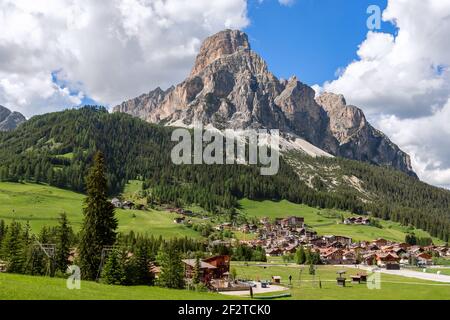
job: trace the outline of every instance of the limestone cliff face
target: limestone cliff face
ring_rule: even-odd
[[[26,119],[21,113],[17,112],[12,112],[8,109],[0,105],[0,131],[9,131],[15,129],[17,126],[26,121]]]
[[[137,98],[129,100],[114,108],[114,112],[125,112],[154,123],[161,123],[177,126],[188,126],[196,120],[220,129],[229,128],[235,129],[256,128],[278,129],[285,134],[298,137],[331,154],[357,160],[392,166],[414,176],[408,155],[403,152],[384,135],[369,124],[361,110],[353,106],[348,106],[342,96],[326,93],[316,99],[314,89],[302,83],[295,76],[288,80],[279,80],[269,70],[264,60],[252,50],[246,34],[236,30],[225,30],[206,39],[201,47],[192,71],[185,81],[165,91],[158,88]]]

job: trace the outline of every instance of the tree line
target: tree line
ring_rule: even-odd
[[[197,204],[211,212],[233,214],[238,206],[238,200],[242,198],[280,200],[284,199],[297,203],[302,203],[315,207],[347,210],[357,214],[371,214],[376,217],[397,221],[406,226],[411,225],[427,231],[447,242],[450,234],[450,192],[423,183],[396,170],[360,162],[337,158],[303,158],[304,163],[310,161],[327,166],[338,166],[341,174],[356,177],[362,181],[364,189],[374,197],[368,201],[353,189],[344,186],[330,192],[317,178],[311,186],[301,180],[293,168],[281,157],[279,174],[272,176],[261,176],[257,166],[228,165],[173,165],[170,159],[170,152],[174,144],[171,140],[172,128],[149,124],[139,119],[120,113],[110,114],[103,107],[90,106],[79,109],[35,116],[14,131],[0,134],[0,181],[24,181],[43,182],[81,192],[86,192],[85,177],[97,151],[101,150],[105,157],[106,177],[109,196],[120,193],[128,180],[140,177],[143,181],[150,203],[168,203],[178,206]]]

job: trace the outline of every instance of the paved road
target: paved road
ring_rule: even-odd
[[[401,276],[419,279],[432,281],[444,283],[450,283],[450,276],[446,275],[440,275],[433,273],[427,273],[405,269],[397,270],[395,270],[377,269],[382,273]],[[369,270],[369,271],[373,269],[370,267],[364,267],[360,266],[361,269]]]

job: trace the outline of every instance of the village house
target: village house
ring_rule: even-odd
[[[114,198],[111,200],[111,204],[116,208],[122,208],[122,204],[120,200],[118,198]]]
[[[304,223],[304,218],[302,217],[291,216],[281,220],[280,223],[281,226],[287,228],[285,227],[294,228],[299,227],[303,227]]]
[[[388,269],[399,269],[399,265],[400,259],[395,253],[377,253],[376,256],[377,265],[380,267],[385,267]]]
[[[389,242],[385,239],[379,238],[377,239],[373,241],[372,240],[372,244],[375,244],[378,248],[382,248],[380,247],[385,246],[389,244]]]
[[[419,265],[432,265],[433,262],[432,255],[428,253],[424,252],[417,254],[416,256],[418,266]]]
[[[322,250],[320,251],[321,259],[324,264],[343,264],[344,261],[343,258],[344,251],[341,249],[330,248],[328,249]]]
[[[353,264],[357,263],[357,256],[355,252],[351,250],[344,252],[342,258],[343,256],[343,264]]]
[[[362,263],[366,265],[372,265],[376,264],[377,260],[376,259],[376,253],[372,252],[371,252],[364,255],[363,254],[363,259]]]
[[[134,209],[133,208],[135,204],[131,201],[124,201],[122,204],[122,208],[128,210]]]
[[[370,218],[367,218],[359,216],[360,217],[351,217],[347,218],[344,220],[344,224],[348,225],[352,224],[361,225],[369,225],[370,223]]]
[[[185,218],[184,216],[182,217],[175,217],[174,219],[174,223],[179,224],[183,223],[185,222]]]
[[[278,248],[269,248],[271,249],[266,249],[266,256],[278,256],[282,255],[283,251]]]
[[[200,259],[200,278],[203,283],[208,283],[214,279],[220,279],[229,275],[230,261],[230,256],[225,255],[221,256],[215,256],[205,259]],[[192,279],[196,266],[196,259],[183,259],[182,262],[184,263],[185,271],[185,278]]]

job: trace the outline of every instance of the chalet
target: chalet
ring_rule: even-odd
[[[209,283],[213,279],[220,279],[226,276],[228,276],[230,268],[230,256],[224,255],[218,255],[220,256],[215,256],[205,259],[200,260],[200,275],[201,281],[205,283]],[[185,277],[188,279],[192,279],[196,266],[196,259],[185,259],[181,261],[184,263],[185,271]]]
[[[444,257],[450,254],[450,250],[446,247],[442,246],[437,248],[436,247],[436,252],[438,253],[440,257]]]
[[[399,264],[400,258],[394,253],[377,253],[376,256],[377,265],[381,267],[391,268]]]
[[[272,249],[267,249],[266,252],[266,256],[280,256],[282,254],[282,250],[281,250],[278,248],[270,248]]]
[[[114,198],[111,200],[111,204],[116,208],[122,208],[122,204],[120,200],[118,198]]]
[[[344,252],[342,257],[343,259],[343,264],[353,264],[357,263],[357,259],[356,255],[354,251],[348,251]]]
[[[202,282],[207,283],[213,279],[214,279],[215,271],[216,267],[212,265],[201,260],[200,261],[200,277]],[[196,259],[183,259],[182,262],[184,263],[185,273],[185,278],[190,279],[194,276],[194,274],[196,266]]]
[[[429,253],[423,252],[417,255],[416,254],[417,263],[420,265],[432,265],[432,259],[433,257]]]
[[[321,257],[322,261],[326,264],[343,264],[343,257],[344,251],[341,249],[336,249],[332,248],[334,249],[329,249],[322,253],[321,251]]]
[[[385,239],[379,238],[377,239],[373,241],[372,240],[372,244],[374,244],[378,247],[380,248],[380,247],[388,245],[388,241]]]
[[[133,202],[129,201],[124,201],[122,204],[122,208],[125,209],[129,210],[133,209],[133,208],[135,204]]]
[[[366,225],[370,224],[370,219],[368,218],[363,217],[359,216],[360,217],[351,217],[347,218],[344,220],[344,224],[348,224],[346,225],[353,224],[362,225]]]
[[[402,257],[407,254],[407,250],[404,249],[404,248],[397,246],[396,246],[392,248],[391,252],[393,252],[399,256],[400,257]]]
[[[282,227],[290,227],[294,228],[299,227],[303,227],[304,223],[304,218],[302,217],[291,216],[281,220],[280,223]]]
[[[405,251],[409,249],[411,246],[410,244],[404,243],[400,243],[396,245],[396,246],[401,248],[405,250]]]
[[[352,242],[352,238],[351,237],[341,236],[335,236],[335,241],[339,242],[344,245],[351,245]]]
[[[184,223],[185,221],[185,217],[177,217],[173,219],[174,223],[179,224]]]
[[[295,245],[288,245],[284,250],[284,254],[295,253],[297,249],[297,246]]]
[[[202,260],[207,263],[208,263],[213,266],[216,267],[215,273],[215,277],[218,278],[223,278],[227,272],[227,274],[228,274],[230,270],[230,256],[226,255],[217,255]]]
[[[363,256],[363,260],[362,262],[366,265],[374,265],[375,262],[376,264],[376,253],[369,253],[364,255]]]

